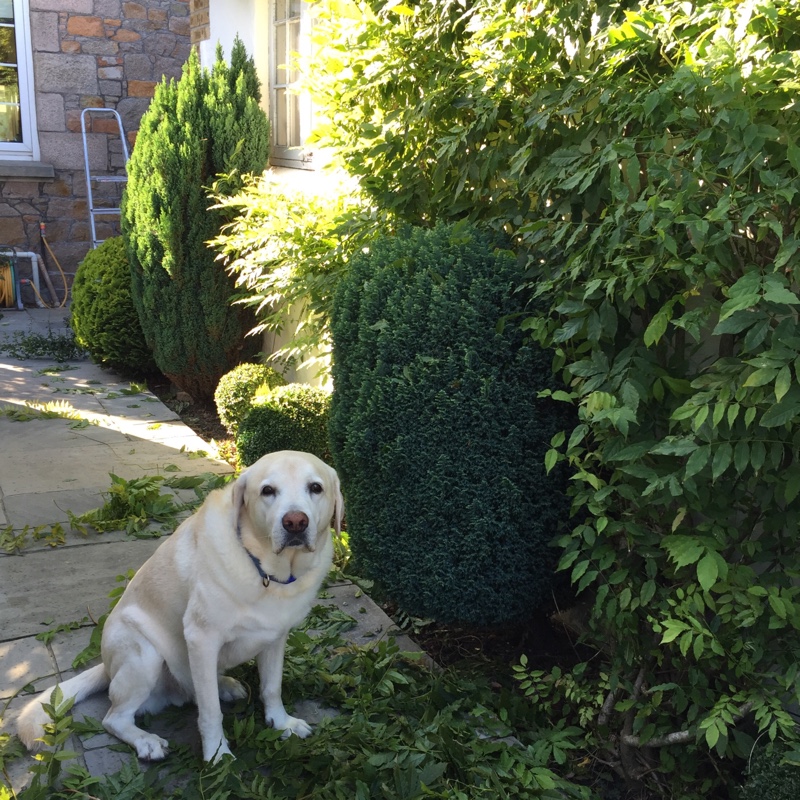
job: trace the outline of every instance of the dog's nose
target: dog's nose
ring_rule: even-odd
[[[284,515],[282,519],[282,524],[285,530],[289,533],[303,533],[307,529],[309,522],[308,516],[305,513],[297,511],[299,512],[289,512]]]

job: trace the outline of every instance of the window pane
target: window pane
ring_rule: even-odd
[[[0,27],[0,63],[11,64],[16,64],[17,60],[14,27]]]
[[[5,142],[22,143],[20,106],[16,105],[7,105],[0,103],[0,142]]]
[[[14,20],[13,4],[13,0],[0,0],[0,23],[8,23],[13,24]]]
[[[301,0],[289,0],[289,8],[290,6],[289,16],[293,18],[299,18],[301,14]]]
[[[20,102],[19,93],[18,73],[16,67],[5,66],[0,68],[0,103],[13,103],[17,104]]]
[[[288,29],[289,39],[287,47],[287,63],[293,59],[293,54],[298,53],[300,48],[300,28],[299,19],[288,23]],[[299,72],[295,69],[289,70],[289,82],[296,82],[299,78]]]
[[[299,98],[295,93],[289,93],[288,97],[290,125],[289,146],[295,147],[300,146],[300,121]]]
[[[275,5],[275,21],[281,21],[286,19],[286,0],[276,0]]]
[[[276,91],[275,126],[275,145],[279,147],[284,147],[288,146],[287,128],[286,99],[286,89],[279,89]]]
[[[287,57],[286,38],[286,25],[283,24],[276,27],[276,46],[275,51],[276,63],[276,84],[284,86],[287,82],[287,73],[285,66]]]

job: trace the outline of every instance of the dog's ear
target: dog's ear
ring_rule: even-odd
[[[337,536],[341,534],[342,523],[344,515],[344,505],[343,496],[341,491],[340,480],[336,471],[332,469],[334,484],[335,501],[334,516],[334,525]]]
[[[233,518],[232,522],[235,531],[239,532],[240,516],[244,503],[245,493],[247,486],[247,478],[249,470],[246,469],[240,473],[233,485],[232,508]]]

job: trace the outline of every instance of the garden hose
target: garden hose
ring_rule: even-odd
[[[39,222],[41,238],[48,252],[55,263],[61,275],[64,286],[64,296],[58,306],[47,304],[31,281],[30,285],[41,302],[48,308],[62,308],[66,305],[69,294],[69,285],[65,274],[46,237],[46,227],[44,222]],[[58,299],[56,296],[48,275],[46,265],[45,265],[45,276],[54,301]],[[44,265],[44,258],[42,262]]]
[[[13,308],[15,300],[13,274],[12,269],[10,264],[0,264],[0,307]]]

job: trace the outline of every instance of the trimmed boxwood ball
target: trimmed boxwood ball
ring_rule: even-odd
[[[239,425],[250,409],[257,390],[263,386],[273,388],[286,384],[283,376],[274,369],[263,364],[245,363],[239,365],[222,376],[215,391],[214,398],[220,420],[230,433],[235,435]]]
[[[238,456],[241,464],[248,466],[267,453],[287,449],[309,452],[330,463],[328,427],[331,398],[329,392],[310,386],[296,383],[278,387],[257,398],[249,413],[240,424],[236,441]]]
[[[71,322],[77,342],[87,350],[95,362],[133,375],[147,375],[158,371],[151,352],[146,343],[132,297],[130,268],[123,239],[118,236],[106,240],[95,249],[89,251],[79,266],[72,287]]]
[[[349,534],[356,568],[374,580],[408,613],[444,621],[481,625],[521,619],[550,601],[557,553],[550,545],[569,513],[562,479],[546,475],[542,460],[553,434],[574,424],[569,407],[536,397],[540,390],[552,387],[551,354],[529,344],[512,319],[526,308],[525,298],[514,291],[520,277],[515,257],[472,228],[459,224],[428,229],[407,229],[395,238],[377,239],[368,253],[355,257],[336,294],[332,319],[334,388],[330,426],[332,455],[345,492]]]

